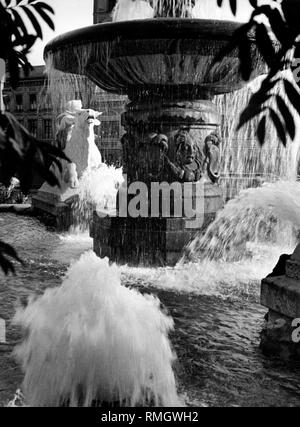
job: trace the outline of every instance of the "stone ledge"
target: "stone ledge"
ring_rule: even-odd
[[[285,276],[280,276],[278,277],[270,277],[262,280],[261,295],[261,304],[266,307],[276,312],[286,316],[290,318],[295,318],[300,317],[300,285],[299,281],[289,277]]]
[[[30,210],[31,212],[31,204],[0,204],[0,213],[16,213],[20,214],[29,212]]]

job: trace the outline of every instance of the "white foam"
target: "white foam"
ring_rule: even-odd
[[[25,373],[23,387],[27,405],[32,406],[58,406],[67,401],[72,406],[84,405],[89,406],[96,401],[100,404],[104,402],[117,402],[122,405],[152,404],[166,406],[179,405],[172,365],[175,357],[168,340],[168,333],[173,327],[173,320],[161,311],[159,300],[149,295],[142,295],[121,285],[119,268],[115,266],[109,266],[108,260],[99,259],[93,252],[86,252],[79,260],[71,266],[61,287],[46,290],[45,294],[17,313],[13,321],[27,330],[27,337],[17,349],[16,354]]]

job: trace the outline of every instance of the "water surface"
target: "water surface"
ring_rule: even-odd
[[[170,285],[171,269],[149,270],[122,269],[123,283],[128,286],[138,287],[141,291],[156,294],[175,321],[175,329],[170,338],[178,357],[175,367],[179,393],[183,396],[188,405],[207,406],[298,406],[300,402],[300,364],[267,359],[259,350],[259,335],[266,310],[259,305],[259,295],[260,281],[252,275],[247,284],[245,266],[240,284],[237,279],[228,285],[219,281],[218,286],[213,283],[215,275],[201,277],[201,266],[196,270],[190,265],[184,270],[184,280],[188,282],[190,275],[196,283],[198,275],[202,290],[192,291],[193,287]],[[70,262],[92,247],[92,240],[86,235],[61,235],[39,223],[38,219],[10,214],[2,214],[0,218],[0,238],[13,245],[25,262],[25,267],[17,266],[17,275],[6,278],[0,272],[0,316],[7,320],[7,339],[10,344],[21,339],[20,331],[10,324],[16,308],[24,299],[31,295],[40,294],[48,287],[59,286]],[[9,352],[0,348],[0,404],[5,405],[22,382],[22,374],[14,362]],[[231,272],[236,275],[232,265],[228,264],[227,278]]]

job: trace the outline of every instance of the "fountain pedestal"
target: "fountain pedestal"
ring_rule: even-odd
[[[184,218],[123,218],[116,216],[105,216],[105,212],[94,211],[92,225],[91,223],[90,233],[94,243],[94,250],[97,255],[101,257],[109,257],[110,260],[131,265],[156,266],[175,265],[182,256],[184,248],[193,237],[202,230],[205,230],[209,223],[213,221],[217,212],[223,205],[222,193],[218,186],[213,186],[209,184],[205,188],[203,220],[202,226],[191,229],[189,224],[191,220]]]
[[[191,101],[167,99],[153,95],[146,98],[129,103],[122,119],[126,133],[122,139],[124,172],[127,182],[126,194],[127,202],[126,215],[118,210],[115,216],[106,216],[101,212],[94,212],[91,234],[94,240],[94,250],[101,257],[107,256],[110,260],[137,265],[174,265],[179,259],[184,248],[190,240],[213,220],[217,211],[223,206],[222,192],[218,184],[220,154],[219,145],[220,141],[217,135],[219,124],[219,118],[214,105],[210,100]],[[130,185],[138,185],[146,186],[148,193],[147,197],[148,212],[147,216],[133,217],[129,206],[133,196],[129,194]],[[169,213],[164,211],[163,193],[155,194],[157,200],[153,199],[152,185],[164,185],[170,186],[177,185],[181,194],[169,192],[170,199],[166,200]],[[197,208],[197,213],[201,218],[197,225],[192,224],[194,218],[187,216],[183,205],[189,201],[189,206]],[[155,202],[159,206],[156,215],[152,215],[151,207]],[[179,202],[182,206],[182,213],[180,217],[175,213]],[[187,184],[191,190],[190,195],[184,190]],[[201,190],[196,194],[197,184]]]
[[[300,326],[300,244],[292,256],[283,265],[283,269],[282,274],[279,270],[278,276],[271,276],[262,280],[261,293],[261,304],[269,309],[264,327],[261,333],[261,347],[266,353],[279,355],[287,359],[300,359],[300,332],[297,331],[296,319],[299,319]]]
[[[42,215],[48,215],[54,220],[56,228],[60,231],[66,231],[74,222],[72,206],[75,204],[78,199],[78,195],[77,191],[72,189],[68,188],[64,191],[55,187],[52,187],[45,183],[42,187],[32,198],[32,206],[35,210],[37,212]]]

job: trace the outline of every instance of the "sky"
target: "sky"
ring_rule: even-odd
[[[56,27],[54,32],[45,25],[42,26],[44,35],[43,41],[38,40],[33,47],[29,58],[32,65],[40,65],[44,64],[43,55],[43,51],[46,44],[55,37],[65,32],[93,24],[93,0],[48,0],[47,3],[52,6],[55,12],[54,21]]]

